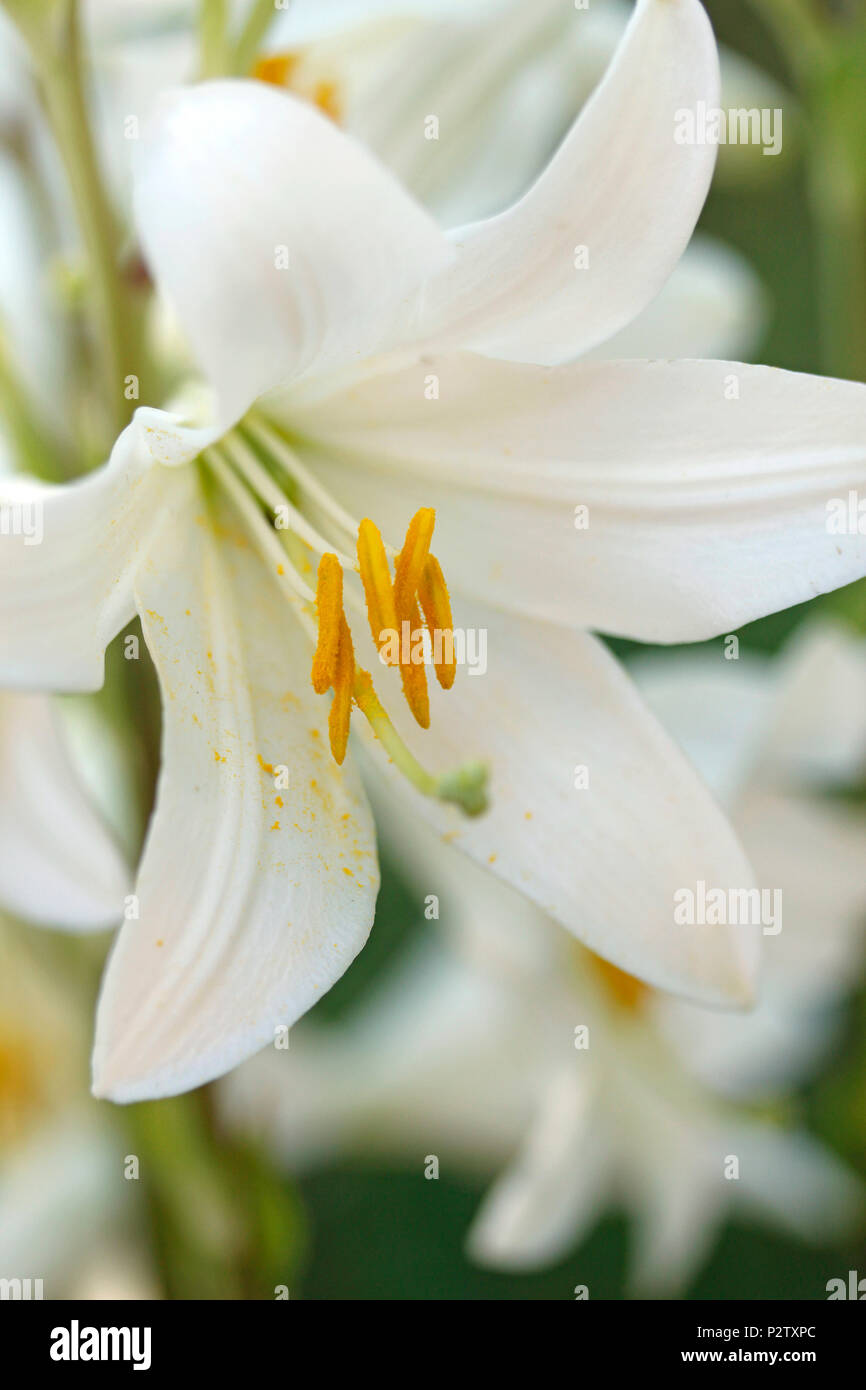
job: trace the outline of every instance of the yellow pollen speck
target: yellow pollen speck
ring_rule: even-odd
[[[346,876],[354,877],[352,869],[344,866],[342,871]]]
[[[284,804],[283,799],[279,796],[275,796],[275,803],[278,807],[282,808]]]
[[[530,810],[525,812],[525,817],[523,817],[527,820],[531,820],[533,818],[533,814]]]
[[[161,947],[164,945],[164,941],[162,938],[158,939],[157,939],[156,943],[155,943],[157,947]]]
[[[262,758],[261,754],[257,754],[257,760],[262,771],[270,775],[274,775],[274,770],[273,766]]]
[[[497,853],[493,853],[488,856],[488,864],[492,864],[497,861]]]
[[[279,820],[277,820],[271,825],[270,829],[273,831],[281,829]]]

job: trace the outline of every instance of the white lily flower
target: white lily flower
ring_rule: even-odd
[[[820,624],[802,636],[782,664],[728,663],[704,653],[639,667],[653,704],[735,803],[734,819],[754,860],[782,888],[784,929],[770,939],[761,1004],[744,1018],[718,1014],[653,992],[584,953],[579,961],[528,907],[456,861],[447,849],[423,842],[385,808],[377,808],[421,894],[436,890],[454,951],[436,939],[415,950],[348,1023],[329,1029],[305,1023],[292,1038],[292,1051],[260,1057],[223,1083],[223,1105],[234,1123],[259,1134],[296,1171],[342,1150],[439,1157],[440,1165],[507,1166],[487,1197],[471,1233],[470,1250],[480,1261],[506,1268],[534,1267],[564,1255],[612,1203],[626,1208],[635,1224],[631,1271],[636,1290],[671,1294],[697,1271],[726,1212],[756,1213],[803,1237],[824,1240],[846,1235],[864,1212],[862,1193],[844,1167],[806,1133],[777,1130],[725,1101],[775,1098],[788,1092],[822,1058],[836,1008],[863,960],[865,897],[861,874],[864,816],[831,810],[803,779],[803,748],[835,745],[834,769],[843,761],[849,780],[862,770],[866,748],[864,644]],[[588,1047],[576,1050],[575,1031],[587,1027]]]
[[[225,1071],[296,1020],[345,969],[370,931],[377,884],[373,821],[345,747],[353,694],[381,742],[413,808],[621,968],[699,999],[724,1004],[749,998],[759,941],[741,928],[672,931],[671,894],[684,882],[749,885],[750,872],[724,818],[602,645],[574,624],[661,642],[702,638],[849,581],[866,571],[866,541],[825,532],[825,499],[866,475],[864,387],[725,362],[611,363],[553,367],[613,335],[654,297],[686,245],[711,178],[713,148],[673,142],[674,111],[717,94],[713,33],[697,0],[641,0],[609,72],[542,178],[509,213],[446,237],[370,155],[310,106],[254,81],[207,83],[170,99],[142,149],[136,191],[138,230],[156,282],[170,298],[217,399],[213,418],[197,429],[168,413],[142,407],[98,475],[32,497],[44,510],[44,544],[0,546],[4,681],[27,688],[89,689],[101,682],[104,646],[137,610],[163,686],[163,776],[137,888],[141,917],[122,928],[100,999],[94,1067],[96,1092],[122,1101],[180,1091]],[[396,688],[382,705],[354,664],[341,590],[364,617],[350,550],[366,517],[397,544],[413,512],[393,588],[376,526],[362,527],[360,568],[374,633],[388,605],[417,632],[416,586],[430,627],[452,628],[441,571],[426,560],[435,506],[439,554],[466,626],[490,635],[491,673],[427,695],[423,667],[406,660],[400,671],[434,774],[413,757]],[[306,684],[315,596],[319,606],[317,689],[335,688],[326,742],[324,704]],[[447,802],[481,808],[479,759],[491,767],[491,811],[468,823]],[[574,765],[590,768],[593,791],[574,792]],[[591,265],[575,270],[575,244],[591,247]],[[575,531],[576,505],[590,510],[590,530]],[[285,546],[262,509],[286,523]]]

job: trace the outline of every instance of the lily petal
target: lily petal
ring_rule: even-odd
[[[124,897],[129,890],[130,876],[117,846],[86,797],[59,731],[50,699],[40,695],[25,696],[4,694],[0,698],[0,900],[7,910],[26,919],[56,927],[99,930],[115,924],[122,915]]]
[[[142,145],[135,178],[135,213],[148,264],[174,307],[199,362],[218,394],[223,425],[231,424],[265,391],[309,370],[340,367],[384,346],[398,319],[414,304],[423,279],[453,258],[453,251],[432,220],[376,159],[309,104],[257,81],[216,81],[166,95]]]
[[[227,517],[217,520],[218,537],[202,497],[199,515],[188,511],[165,528],[135,586],[147,643],[159,672],[164,710],[163,760],[156,808],[138,878],[139,919],[125,922],[110,961],[99,1001],[94,1059],[94,1092],[122,1102],[171,1094],[205,1083],[277,1038],[277,1029],[290,1026],[337,980],[363,945],[372,923],[378,880],[373,820],[352,768],[337,769],[328,751],[327,708],[308,687],[309,650],[288,605]]]
[[[566,361],[604,341],[636,316],[659,291],[687,246],[708,190],[716,152],[709,144],[682,145],[675,141],[677,112],[695,109],[697,103],[717,104],[719,85],[718,58],[710,23],[698,0],[640,0],[609,69],[545,172],[521,201],[501,215],[451,233],[459,252],[457,262],[431,285],[425,326],[432,336],[500,357],[551,364]]]
[[[727,245],[697,233],[660,292],[638,316],[604,344],[585,355],[584,360],[665,359],[681,358],[720,359],[748,357],[760,339],[766,320],[766,300],[760,281],[743,257]]]
[[[437,507],[436,551],[453,586],[522,612],[652,642],[696,641],[731,631],[739,625],[848,583],[866,573],[866,536],[850,526],[840,535],[829,529],[832,508],[847,508],[849,491],[866,488],[866,386],[733,362],[619,362],[544,369],[456,353],[380,374],[317,406],[298,406],[292,421],[300,433],[317,441],[316,468],[349,508],[375,516],[399,541],[409,515],[420,505]],[[434,381],[439,399],[428,398]]]
[[[558,1259],[581,1240],[603,1212],[609,1195],[611,1151],[599,1122],[598,1087],[589,1077],[563,1072],[553,1077],[547,1088],[536,1119],[517,1158],[487,1193],[470,1231],[467,1251],[479,1263],[502,1269],[532,1269]]]
[[[177,463],[194,456],[207,440],[202,432],[185,430],[163,412],[142,408],[118,439],[107,466],[75,483],[51,487],[14,477],[0,479],[0,515],[5,523],[0,534],[0,680],[6,688],[78,691],[99,689],[102,682],[105,645],[134,617],[133,576],[164,516],[188,483],[180,470],[153,466],[158,463]]]
[[[413,736],[408,714],[401,710],[395,672],[379,666],[377,680],[384,695],[387,680],[396,686],[386,702],[394,720],[427,765],[443,772],[472,757],[487,762],[491,770],[490,810],[475,820],[410,791],[401,777],[380,757],[376,762],[400,793],[459,848],[531,899],[597,953],[652,984],[716,1006],[750,1001],[760,938],[753,928],[674,924],[674,893],[699,881],[724,888],[750,886],[754,877],[726,820],[686,760],[650,714],[622,668],[595,637],[461,603],[457,623],[486,634],[488,671],[473,677],[461,668],[452,691],[430,688],[431,729]]]

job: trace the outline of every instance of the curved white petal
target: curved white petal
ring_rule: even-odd
[[[59,731],[51,701],[47,697],[0,694],[0,901],[5,909],[26,919],[52,926],[99,930],[119,921],[131,877],[116,844],[88,800]]]
[[[862,1183],[844,1163],[812,1136],[804,1131],[778,1132],[769,1127],[737,1122],[730,1137],[730,1153],[736,1153],[740,1161],[740,1177],[737,1185],[742,1201],[764,1217],[769,1213],[780,1225],[802,1238],[825,1244],[848,1238],[855,1229],[861,1228],[866,1214],[866,1192]]]
[[[866,645],[858,634],[843,624],[818,617],[803,623],[788,643],[780,659],[779,686],[773,721],[761,750],[762,773],[770,773],[780,782],[818,785],[823,788],[830,783],[849,784],[857,780],[866,768]]]
[[[674,140],[678,112],[718,102],[718,56],[709,22],[698,0],[640,0],[606,76],[546,170],[521,201],[499,216],[452,233],[459,252],[455,265],[431,285],[425,326],[431,335],[507,359],[553,363],[571,359],[609,337],[636,316],[661,288],[687,245],[709,187],[716,147],[705,144],[679,144]]]
[[[260,394],[301,373],[347,365],[383,346],[398,322],[411,315],[423,279],[453,258],[452,250],[431,219],[361,145],[346,136],[311,105],[257,81],[218,81],[180,90],[164,98],[140,152],[135,177],[136,219],[146,256],[159,285],[171,300],[199,362],[217,391],[224,425],[239,417]]]
[[[747,359],[761,337],[766,322],[766,300],[760,281],[742,256],[724,244],[706,236],[696,235],[660,292],[634,320],[599,347],[586,354],[585,360],[601,360],[693,358],[710,359]]]
[[[627,666],[648,706],[688,756],[721,803],[730,811],[754,772],[764,750],[777,707],[777,686],[780,663],[750,651],[741,651],[736,660],[726,660],[723,648],[699,648],[677,653],[674,658],[665,650],[641,651]]]
[[[675,891],[704,883],[726,889],[751,886],[753,875],[727,822],[678,749],[656,723],[620,666],[599,642],[591,636],[461,603],[455,612],[456,625],[487,634],[487,672],[473,676],[460,667],[453,690],[443,693],[431,682],[431,729],[426,733],[413,732],[390,671],[375,666],[377,682],[390,713],[424,763],[442,773],[471,758],[486,761],[491,769],[490,810],[476,819],[411,792],[412,806],[472,857],[526,895],[600,955],[653,984],[713,1004],[740,1004],[751,999],[759,940],[752,928],[674,924]],[[380,758],[376,760],[401,794],[411,795],[400,777]]]
[[[849,490],[866,491],[866,386],[729,362],[625,362],[546,369],[458,355],[426,358],[397,372],[383,372],[316,406],[294,406],[294,427],[320,445],[315,467],[351,510],[375,517],[399,544],[409,515],[420,505],[437,507],[436,550],[452,585],[486,600],[552,619],[653,642],[698,641],[850,582],[866,573],[866,533],[829,530],[837,501],[847,518]]]
[[[134,615],[133,577],[177,492],[186,485],[182,472],[155,464],[174,464],[194,456],[208,439],[203,432],[186,430],[163,412],[142,407],[117,441],[107,466],[77,482],[59,487],[3,476],[0,485],[0,684],[17,689],[94,690],[102,686],[104,648]]]
[[[598,1080],[589,1069],[576,1066],[568,1072],[562,1071],[549,1081],[539,1107],[539,1113],[516,1160],[487,1193],[468,1236],[468,1253],[479,1263],[509,1270],[531,1269],[556,1260],[577,1243],[603,1211],[611,1183],[611,1152],[603,1124],[599,1125]]]
[[[621,1199],[631,1211],[634,1221],[629,1267],[629,1286],[636,1295],[670,1296],[681,1290],[709,1252],[730,1192],[723,1173],[724,1148],[699,1097],[683,1094],[676,1073],[641,1070],[640,1059],[629,1067],[620,1067],[608,1094],[608,1124],[615,1130],[624,1160]]]
[[[94,1093],[122,1102],[176,1093],[218,1076],[275,1038],[277,1027],[292,1025],[338,978],[364,944],[372,922],[378,878],[372,817],[352,769],[338,770],[327,747],[327,703],[315,697],[309,684],[310,653],[290,609],[230,518],[220,518],[218,537],[202,498],[199,508],[166,527],[135,584],[145,635],[160,676],[164,714],[163,757],[157,803],[137,883],[141,917],[125,923],[109,963],[99,1003],[94,1061]],[[288,787],[279,787],[280,769],[288,769]]]

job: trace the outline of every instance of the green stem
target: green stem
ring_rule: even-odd
[[[20,470],[31,473],[46,481],[57,482],[64,481],[69,475],[68,462],[59,443],[44,426],[33,403],[10,358],[1,332],[0,334],[0,412]]]
[[[818,241],[822,359],[822,369],[829,374],[866,381],[866,197],[858,181],[847,168],[843,151],[833,135],[814,138],[809,171],[810,197]]]
[[[129,312],[119,267],[120,239],[115,216],[106,194],[93,145],[84,87],[81,37],[77,0],[65,0],[59,15],[55,41],[32,54],[40,75],[43,99],[67,177],[89,263],[94,317],[103,377],[109,429],[115,435],[128,421],[133,403],[124,398],[124,378],[135,371],[132,318]]]
[[[269,27],[277,13],[274,0],[252,0],[249,12],[235,45],[231,61],[231,72],[241,76],[248,75],[252,69]]]
[[[818,243],[819,302],[822,369],[829,374],[866,380],[866,189],[860,141],[864,112],[858,58],[866,47],[863,18],[843,29],[809,0],[753,0],[754,7],[767,23],[797,83],[808,116],[809,134],[807,179],[810,205]]]
[[[226,71],[227,61],[227,37],[228,7],[227,0],[199,0],[199,19],[200,71],[202,79],[210,78],[221,75]]]

